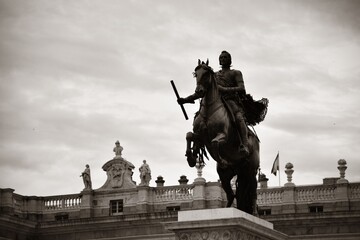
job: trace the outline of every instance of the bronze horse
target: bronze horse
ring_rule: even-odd
[[[220,95],[214,73],[208,62],[204,63],[199,60],[198,65],[195,69],[194,76],[196,79],[196,88],[195,92],[196,98],[201,98],[200,109],[195,116],[193,124],[193,132],[188,132],[186,136],[187,144],[186,155],[190,167],[194,167],[197,159],[203,160],[203,156],[206,152],[204,146],[214,160],[217,161],[217,171],[221,181],[222,187],[227,195],[227,208],[232,205],[234,198],[236,198],[237,208],[250,214],[257,214],[257,209],[256,202],[257,196],[256,192],[257,184],[256,176],[259,166],[259,141],[256,135],[249,129],[248,134],[249,156],[242,155],[239,150],[240,142],[238,133],[232,120],[231,115]],[[237,176],[236,185],[236,193],[234,194],[231,183],[234,176]]]

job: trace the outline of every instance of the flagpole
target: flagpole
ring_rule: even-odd
[[[279,156],[278,161],[279,165],[278,163],[279,168],[278,170],[279,172],[279,187],[281,187],[280,174],[281,176],[280,169],[280,158]],[[278,157],[279,155],[279,150],[278,152]]]

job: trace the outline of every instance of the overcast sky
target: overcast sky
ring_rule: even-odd
[[[0,188],[14,188],[18,194],[43,196],[81,192],[84,187],[80,174],[85,168],[86,163],[90,165],[94,190],[101,187],[106,182],[106,174],[101,167],[114,157],[113,148],[117,139],[124,148],[123,157],[135,165],[133,180],[140,182],[138,169],[145,158],[153,171],[150,186],[156,186],[154,181],[159,174],[165,178],[165,185],[177,185],[180,175],[186,175],[191,183],[196,177],[196,169],[188,167],[185,157],[185,134],[192,129],[192,118],[200,103],[185,106],[191,120],[185,121],[169,81],[174,79],[181,97],[194,93],[195,83],[192,74],[198,59],[208,60],[215,71],[219,70],[218,56],[223,49],[232,53],[233,68],[242,71],[246,89],[255,99],[268,98],[270,102],[266,120],[255,127],[261,142],[261,169],[269,179],[269,186],[278,186],[279,179],[269,173],[276,154],[280,152],[281,185],[287,182],[283,167],[288,161],[294,164],[293,182],[297,185],[321,184],[324,177],[338,177],[337,161],[343,157],[348,163],[346,178],[351,182],[360,181],[360,80],[360,1],[210,1],[206,0],[158,1],[80,1],[0,0]],[[203,171],[207,181],[218,181],[214,160],[210,160]]]

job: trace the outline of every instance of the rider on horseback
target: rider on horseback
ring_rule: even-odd
[[[219,57],[219,63],[222,69],[216,73],[216,80],[223,100],[229,111],[232,116],[239,134],[241,143],[240,146],[240,151],[247,155],[249,154],[248,146],[247,127],[245,117],[244,107],[242,101],[246,94],[244,83],[241,71],[237,70],[230,69],[232,61],[231,60],[231,55],[226,51],[222,51]]]
[[[243,79],[241,71],[237,70],[230,69],[231,63],[231,56],[227,51],[222,51],[219,57],[219,62],[222,67],[220,71],[216,72],[216,79],[222,99],[230,114],[239,134],[240,146],[240,150],[246,157],[249,153],[248,146],[247,129],[244,108],[241,100],[245,97],[246,93]],[[195,93],[185,98],[179,98],[178,101],[179,104],[190,103],[194,103],[194,100],[201,98],[196,91]]]
[[[208,61],[204,62],[199,61],[194,71],[194,76],[196,79],[196,88],[195,93],[185,98],[181,98],[177,95],[179,104],[192,103],[197,99],[201,99],[199,111],[195,115],[193,123],[193,131],[186,134],[186,153],[187,161],[190,167],[194,167],[198,163],[202,162],[202,156],[206,153],[205,148],[217,164],[217,171],[219,175],[221,183],[227,197],[227,207],[231,207],[235,196],[237,201],[237,208],[250,214],[256,212],[256,173],[259,166],[259,140],[253,131],[248,130],[247,125],[253,126],[258,123],[264,120],[267,110],[268,100],[264,98],[258,101],[254,101],[251,95],[246,93],[241,71],[230,69],[231,65],[231,55],[224,50],[219,57],[219,62],[222,68],[216,74],[208,64]],[[231,179],[237,175],[235,195],[231,183]],[[243,153],[238,153],[240,149]]]

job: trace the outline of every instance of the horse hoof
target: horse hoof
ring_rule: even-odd
[[[195,167],[196,163],[196,159],[192,157],[187,157],[188,165],[191,167]]]
[[[235,198],[235,196],[231,196],[231,198],[230,196],[227,202],[226,208],[227,208],[231,207]]]

